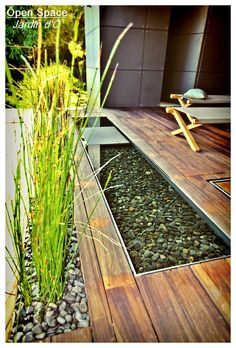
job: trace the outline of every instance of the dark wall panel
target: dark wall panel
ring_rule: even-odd
[[[210,6],[209,10],[205,36],[202,48],[201,57],[195,86],[204,89],[209,94],[230,94],[230,18],[230,6]]]
[[[221,94],[226,95],[230,94],[230,74],[226,73],[216,72],[200,72],[198,76],[198,87],[201,88],[209,94],[214,94],[219,95]]]
[[[165,65],[162,95],[162,101],[171,101],[170,96],[171,93],[184,93],[189,89],[194,87],[195,81],[197,74],[202,45],[204,36],[204,32],[207,18],[208,6],[172,6],[171,13]]]
[[[125,27],[131,22],[133,22],[133,28],[144,28],[145,24],[146,12],[146,7],[144,6],[101,6],[101,25],[104,26],[110,26]]]
[[[210,6],[208,19],[207,28],[207,33],[210,34],[217,34],[215,33],[223,34],[227,34],[227,36],[230,32],[230,23],[231,11],[230,6]]]
[[[146,24],[146,28],[151,29],[155,29],[168,30],[169,25],[170,11],[170,6],[147,6],[147,13]]]
[[[146,30],[145,33],[145,39],[143,63],[143,69],[146,70],[164,70],[165,59],[166,49],[167,39],[167,35],[168,35],[166,31],[150,30]]]
[[[130,29],[126,35],[121,42],[119,47],[113,59],[111,64],[111,68],[115,68],[116,63],[119,62],[119,69],[141,70],[142,66],[143,49],[144,35],[144,30]],[[115,42],[122,30],[121,28],[107,27],[103,27],[101,30],[101,40],[103,44],[102,51],[102,68],[104,68],[107,61],[110,53]]]
[[[196,71],[197,69],[199,58],[203,37],[203,34],[180,34],[176,35],[169,40],[168,44],[166,61],[165,68],[167,70],[171,70],[192,71]]]
[[[134,26],[130,29],[122,41],[112,62],[111,69],[114,69],[117,62],[119,63],[117,75],[108,99],[106,103],[107,107],[138,106],[158,105],[161,95],[165,57],[167,41],[170,10],[170,6],[101,6],[101,40],[103,43],[101,67],[104,68],[110,52],[115,41],[122,29],[130,22],[134,22]],[[105,94],[105,88],[104,86],[101,93]]]
[[[155,106],[159,105],[162,87],[163,73],[163,71],[143,71],[142,73],[142,77],[141,96],[140,105],[141,107],[148,106]]]
[[[225,35],[217,34],[207,34],[205,38],[204,46],[204,53],[201,62],[201,71],[205,71],[209,72],[220,71],[227,65],[229,64],[229,61],[226,62],[227,57],[230,57],[226,54],[223,54],[223,52],[227,52],[229,48],[228,45],[227,39]]]
[[[133,106],[135,107],[139,106],[140,93],[141,81],[141,72],[135,71],[118,70],[110,92],[106,103],[106,107],[129,107]],[[108,75],[105,82],[102,95],[104,96],[106,89],[111,77],[112,71],[109,71]]]
[[[169,98],[170,93],[184,93],[189,89],[193,87],[195,80],[195,72],[185,72],[183,75],[183,72],[173,71],[166,71],[164,75],[164,82],[163,86],[162,95],[166,96],[166,98],[161,99],[168,102]]]
[[[171,34],[188,33],[200,33],[204,32],[205,27],[205,23],[208,10],[208,6],[172,6],[171,17],[171,23],[170,32]]]

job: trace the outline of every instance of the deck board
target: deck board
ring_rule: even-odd
[[[185,267],[165,272],[173,289],[184,311],[199,337],[201,342],[230,342],[230,328],[228,324],[224,319],[222,315],[213,302],[196,277],[193,276],[193,273],[189,267]]]
[[[159,338],[160,342],[198,342],[200,339],[191,325],[171,286],[164,272],[159,272],[154,274],[141,276],[137,278],[138,285],[153,324]]]
[[[89,226],[87,224],[88,222],[86,209],[84,203],[85,203],[83,193],[81,195],[81,187],[78,181],[76,181],[75,198],[75,224],[78,235],[78,240],[81,240],[80,245],[80,252],[81,264],[87,292],[88,298],[89,311],[91,319],[91,325],[94,342],[114,342],[116,340],[109,307],[101,273],[97,258],[94,242]],[[87,159],[83,157],[79,167],[82,172]],[[84,234],[82,240],[80,232]],[[81,146],[79,151],[81,154]],[[85,223],[86,228],[83,227]]]
[[[220,274],[215,277],[215,276],[211,271],[209,272],[206,271],[206,265],[207,267],[208,271],[211,266],[218,262],[216,261],[213,262],[209,262],[192,266],[191,267],[191,268],[196,276],[203,286],[206,291],[222,314],[225,320],[229,323],[230,323],[230,302],[229,289],[225,290],[222,291],[222,286],[219,286],[219,280]],[[227,262],[223,260],[225,264],[227,264]],[[227,266],[225,265],[228,268]]]
[[[88,295],[91,314],[91,323],[94,341],[99,341],[96,337],[100,326],[101,336],[105,330],[103,342],[107,342],[107,337],[109,337],[109,324],[104,330],[103,317],[99,318],[99,313],[103,315],[103,307],[99,310],[100,305],[99,292],[103,295],[102,290],[102,286],[109,303],[109,309],[111,314],[112,326],[115,331],[116,340],[119,342],[146,341],[158,341],[145,308],[132,272],[128,263],[121,245],[117,245],[103,237],[103,232],[115,241],[119,241],[111,219],[102,197],[97,203],[92,217],[89,221],[89,225],[94,245],[94,250],[89,244],[89,238],[83,237],[81,245],[81,257]],[[96,180],[92,178],[87,186],[88,178],[92,171],[88,161],[85,156],[80,164],[79,175],[79,179],[83,188],[82,193],[88,216],[93,207],[91,200],[86,198],[94,197],[94,193],[100,189],[96,184]],[[75,208],[76,221],[87,221],[85,216],[81,213],[81,209]],[[102,283],[100,282],[98,270],[96,270],[97,264],[101,271]],[[95,233],[94,228],[99,229],[101,233]],[[103,245],[97,243],[94,237],[98,239]],[[108,312],[104,316],[108,321]],[[77,200],[80,195],[76,191]],[[104,301],[104,295],[100,298]],[[103,249],[105,245],[108,250]],[[99,284],[101,284],[101,289],[99,289]],[[142,322],[139,321],[142,316]],[[97,278],[99,282],[96,284]]]
[[[108,289],[107,292],[108,297],[113,318],[114,326],[117,338],[117,342],[157,342],[158,340],[155,332],[152,326],[152,323],[147,313],[142,299],[139,292],[138,288],[136,284],[130,284],[124,286],[113,288]]]
[[[91,177],[92,171],[88,161],[84,161],[83,165],[80,169],[79,174],[80,178],[84,183],[89,182],[89,185],[85,184],[83,194],[86,204],[87,214],[91,231],[94,241],[96,252],[98,256],[100,268],[105,288],[115,287],[120,285],[121,283],[126,284],[134,283],[134,278],[131,271],[122,246],[118,237],[114,226],[95,178]],[[91,178],[90,182],[87,178]]]
[[[230,299],[230,265],[223,259],[218,259],[220,260],[211,261],[202,264],[203,267],[207,274],[213,279],[214,279],[214,282],[229,303]]]
[[[81,328],[70,332],[59,334],[51,337],[51,339],[50,343],[72,343],[81,342],[79,343],[88,342],[92,342],[92,337],[91,328]],[[50,341],[45,341],[45,343],[48,342]]]

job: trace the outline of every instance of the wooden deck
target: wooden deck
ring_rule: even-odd
[[[192,131],[197,142],[201,148],[200,153],[195,153],[190,149],[188,144],[183,136],[172,136],[170,132],[178,128],[175,121],[171,115],[166,113],[164,108],[146,108],[142,109],[114,110],[106,109],[103,110],[103,114],[129,138],[149,159],[153,161],[190,200],[217,226],[228,236],[230,236],[230,203],[229,198],[225,196],[206,180],[217,178],[226,178],[230,177],[230,132],[212,125],[205,125]]]
[[[81,244],[81,260],[88,298],[91,323],[91,327],[87,329],[79,329],[73,333],[66,333],[47,340],[47,342],[230,342],[230,258],[220,259],[139,276],[133,274],[125,252],[112,221],[103,198],[99,194],[99,187],[85,155],[80,166],[79,175],[75,195],[76,199],[75,220],[77,230],[81,232],[82,223],[89,222],[90,226],[85,228]],[[169,176],[173,180],[209,215],[229,234],[229,207],[228,198],[214,188],[208,188],[206,178],[229,176],[229,137],[226,132],[213,128],[203,129],[195,136],[201,144],[202,152],[198,154],[193,153],[183,139],[169,136],[169,132],[175,127],[170,118],[162,113],[157,115],[153,110],[147,113],[135,110],[124,112],[116,111],[108,113],[109,119],[125,133],[140,148],[166,172]],[[178,153],[174,147],[178,145]],[[210,143],[215,139],[214,145]],[[78,238],[82,237],[78,232]]]

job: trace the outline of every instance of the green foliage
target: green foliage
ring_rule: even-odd
[[[64,289],[66,279],[64,275],[65,261],[69,242],[68,231],[68,224],[70,216],[70,211],[74,203],[74,192],[78,170],[83,152],[78,157],[77,147],[82,135],[82,129],[87,125],[112,60],[121,40],[131,25],[131,23],[119,36],[113,47],[103,74],[98,91],[94,91],[95,97],[91,103],[86,100],[86,105],[90,104],[91,108],[86,108],[86,116],[80,123],[80,128],[77,133],[78,116],[81,108],[84,104],[85,96],[81,96],[81,84],[74,76],[75,64],[78,48],[72,49],[72,63],[70,69],[59,62],[59,39],[56,40],[56,63],[47,64],[47,55],[45,54],[44,66],[37,69],[32,66],[24,59],[27,70],[23,75],[23,82],[14,83],[7,63],[7,76],[12,97],[11,103],[17,107],[19,112],[19,120],[21,131],[21,152],[23,172],[27,184],[28,208],[25,208],[28,219],[28,229],[30,236],[34,266],[36,270],[40,300],[46,303],[58,301],[61,297]],[[12,205],[12,214],[8,213],[9,223],[14,234],[20,236],[20,244],[17,238],[12,238],[16,249],[20,246],[19,256],[16,263],[24,264],[24,238],[22,228],[21,214],[19,208],[22,201],[21,192],[19,184],[21,177],[18,172],[15,183],[16,187],[15,198],[17,205]],[[23,106],[32,108],[33,117],[32,122],[32,130],[27,129],[18,109]],[[21,290],[24,291],[24,280],[28,278],[23,266],[22,274],[19,278]],[[71,117],[70,108],[75,104],[75,118]],[[25,288],[30,299],[31,293],[26,284]],[[60,38],[60,28],[57,29],[56,38]],[[108,87],[106,97],[111,87],[114,75]],[[72,41],[77,43],[77,34],[75,34]],[[111,176],[109,176],[104,189],[106,189]],[[94,205],[94,211],[101,196]],[[74,27],[76,33],[78,27],[77,23]],[[14,263],[14,255],[11,259]],[[29,300],[25,300],[26,305]],[[21,268],[17,269],[21,272]]]
[[[74,35],[74,23],[78,20],[78,32],[76,45],[80,46],[81,54],[76,57],[76,63],[80,69],[76,70],[76,75],[80,80],[85,81],[85,62],[84,57],[85,53],[84,44],[84,29],[83,6],[56,6],[52,5],[42,6],[37,6],[33,5],[29,6],[19,6],[13,5],[15,6],[6,6],[6,54],[6,58],[9,65],[12,65],[17,68],[21,68],[25,66],[20,57],[23,55],[31,65],[36,66],[37,62],[37,55],[38,31],[37,27],[30,28],[26,26],[22,29],[14,28],[18,19],[14,18],[10,18],[7,15],[7,11],[10,7],[14,10],[24,11],[33,11],[35,14],[38,8],[44,10],[63,10],[67,10],[67,17],[59,19],[61,23],[60,38],[60,48],[61,61],[70,67],[73,54],[67,44],[71,45]],[[55,61],[55,45],[57,28],[51,27],[44,25],[48,22],[48,18],[42,18],[42,27],[43,41],[42,52],[47,49],[49,61]],[[18,71],[13,71],[13,77],[16,81],[22,78]],[[31,22],[33,18],[21,18],[19,22],[26,24]]]
[[[10,206],[6,206],[6,222],[10,236],[12,240],[14,248],[14,255],[6,246],[7,257],[7,261],[13,273],[21,286],[21,291],[25,304],[29,305],[31,301],[31,289],[29,280],[30,276],[27,274],[25,265],[26,265],[25,251],[24,240],[24,232],[22,222],[22,206],[21,183],[21,162],[19,158],[18,161],[16,172],[14,176],[15,192],[14,200],[11,201]]]
[[[62,296],[65,281],[64,270],[69,240],[68,235],[68,225],[73,205],[75,181],[77,169],[74,158],[79,138],[76,137],[76,125],[69,115],[69,108],[72,100],[66,78],[72,85],[75,80],[68,75],[68,68],[53,64],[45,69],[40,69],[44,72],[36,75],[36,70],[30,67],[31,77],[34,82],[31,92],[27,95],[33,113],[32,124],[32,131],[26,128],[24,122],[20,118],[21,130],[21,140],[22,146],[21,150],[24,176],[27,184],[29,207],[27,212],[28,220],[28,230],[30,234],[33,262],[36,272],[40,299],[46,303],[57,301]],[[21,214],[19,210],[21,199],[20,186],[16,184],[16,193],[17,209],[13,206],[13,217],[11,222],[14,233],[18,238],[18,231],[22,226]],[[19,279],[22,293],[25,287],[25,270],[19,267]],[[13,238],[14,245],[22,251],[24,247],[22,230],[20,233],[21,239]],[[26,97],[21,84],[16,87],[16,95],[21,100]],[[17,259],[17,263],[24,264],[24,255],[21,251]],[[21,178],[18,173],[18,184]],[[29,297],[30,299],[30,289],[28,289]]]
[[[45,65],[41,67],[38,75],[34,71],[29,69],[22,73],[23,79],[19,82],[15,82],[16,90],[15,88],[16,95],[11,94],[6,96],[6,102],[15,107],[26,109],[32,108],[39,99],[41,95],[46,95],[51,97],[49,98],[55,98],[55,89],[57,84],[57,88],[63,91],[63,95],[56,94],[58,99],[56,103],[58,110],[63,106],[69,108],[75,107],[82,108],[87,105],[87,94],[84,90],[84,83],[73,76],[71,76],[71,69],[65,65],[53,63],[49,65]]]

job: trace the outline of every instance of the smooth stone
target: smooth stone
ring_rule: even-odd
[[[64,298],[65,301],[70,304],[74,302],[75,301],[75,297],[69,294],[67,294]]]
[[[13,340],[16,342],[20,341],[23,336],[24,336],[23,332],[17,332],[15,335]]]
[[[219,245],[218,245],[214,243],[212,245],[213,248],[218,250],[220,248]]]
[[[203,251],[208,251],[210,248],[210,246],[205,244],[203,244],[202,246],[201,244],[201,249],[205,250]]]
[[[75,330],[77,327],[78,326],[74,323],[72,323],[71,326],[71,330]]]
[[[167,232],[167,229],[165,225],[164,224],[160,224],[159,229],[161,232]]]
[[[76,312],[75,312],[73,316],[75,320],[79,321],[80,319],[81,321],[81,316],[82,316],[80,312],[78,311]]]
[[[65,329],[64,332],[67,333],[65,332],[69,332],[73,331],[69,328],[67,329]]]
[[[152,259],[153,261],[157,261],[159,259],[160,255],[159,253],[154,253],[156,254],[152,255]]]
[[[67,304],[64,300],[59,306],[59,308],[58,306],[59,311],[65,310],[66,306],[67,308]]]
[[[64,328],[58,328],[56,332],[58,334],[64,333],[65,329],[64,331]]]
[[[78,286],[82,288],[86,287],[85,286],[83,283],[77,280],[74,281],[74,286]]]
[[[188,260],[190,263],[194,262],[194,257],[193,256],[189,256],[188,259]]]
[[[178,241],[178,238],[175,242],[178,244],[183,244],[183,241],[179,239]]]
[[[78,323],[78,327],[81,328],[90,326],[89,325],[89,321],[80,319]]]
[[[54,303],[49,303],[48,307],[53,309],[53,310],[57,309],[57,305]]]
[[[82,288],[79,286],[74,286],[73,288],[73,292],[75,292],[75,294],[78,294],[82,292]]]
[[[49,327],[55,327],[57,324],[57,319],[56,321],[55,317],[46,317],[45,320]]]
[[[65,320],[67,323],[71,323],[72,319],[72,315],[68,314],[65,316]]]
[[[65,324],[66,320],[65,322],[65,319],[59,316],[58,318],[57,316],[57,322],[61,324],[61,325]]]
[[[161,253],[159,258],[162,260],[165,260],[166,258],[166,256],[162,254]]]
[[[55,315],[55,311],[54,310],[50,310],[48,309],[45,315],[47,317],[51,317]]]
[[[82,319],[90,321],[89,320],[90,318],[88,313],[83,313],[81,317]]]
[[[42,326],[39,324],[35,325],[32,329],[32,332],[36,335],[41,334],[43,330],[42,331]]]
[[[50,329],[52,330],[47,330],[47,336],[54,336],[55,334],[55,329]]]
[[[34,341],[34,334],[31,332],[27,332],[26,335],[25,335],[23,340],[25,341],[23,342],[30,342]]]
[[[47,322],[43,321],[41,325],[43,330],[43,331],[47,331],[48,327],[48,326]]]
[[[176,264],[178,262],[176,258],[170,255],[168,256],[168,260],[172,263]]]
[[[59,315],[61,315],[59,316],[63,318],[67,315],[67,311],[63,310],[61,311],[60,311]]]
[[[144,254],[143,255],[144,257],[148,257],[152,254],[151,253],[149,250],[145,250]]]
[[[36,339],[40,340],[44,338],[45,338],[46,334],[47,333],[43,332],[42,333],[35,336]]]
[[[86,303],[83,301],[82,303],[81,301],[79,308],[80,308],[80,312],[83,313],[87,312],[88,308]]]
[[[189,253],[191,257],[192,256],[195,256],[196,254],[196,250],[191,249]]]
[[[19,315],[20,319],[24,319],[26,317],[26,313],[25,309],[21,309],[19,313]]]
[[[28,306],[30,307],[27,307],[25,311],[26,311],[26,315],[29,315],[33,313],[34,311],[34,310],[33,306]]]
[[[42,323],[43,319],[41,315],[39,314],[35,314],[33,318],[33,322],[35,325],[40,324]]]
[[[144,244],[142,241],[135,239],[137,240],[134,240],[131,247],[137,250],[141,249]]]
[[[31,322],[29,323],[27,323],[24,328],[23,332],[26,333],[30,331],[32,331],[32,330],[34,326],[35,325]]]
[[[80,311],[80,304],[77,302],[73,303],[69,306],[74,310],[74,312]]]

